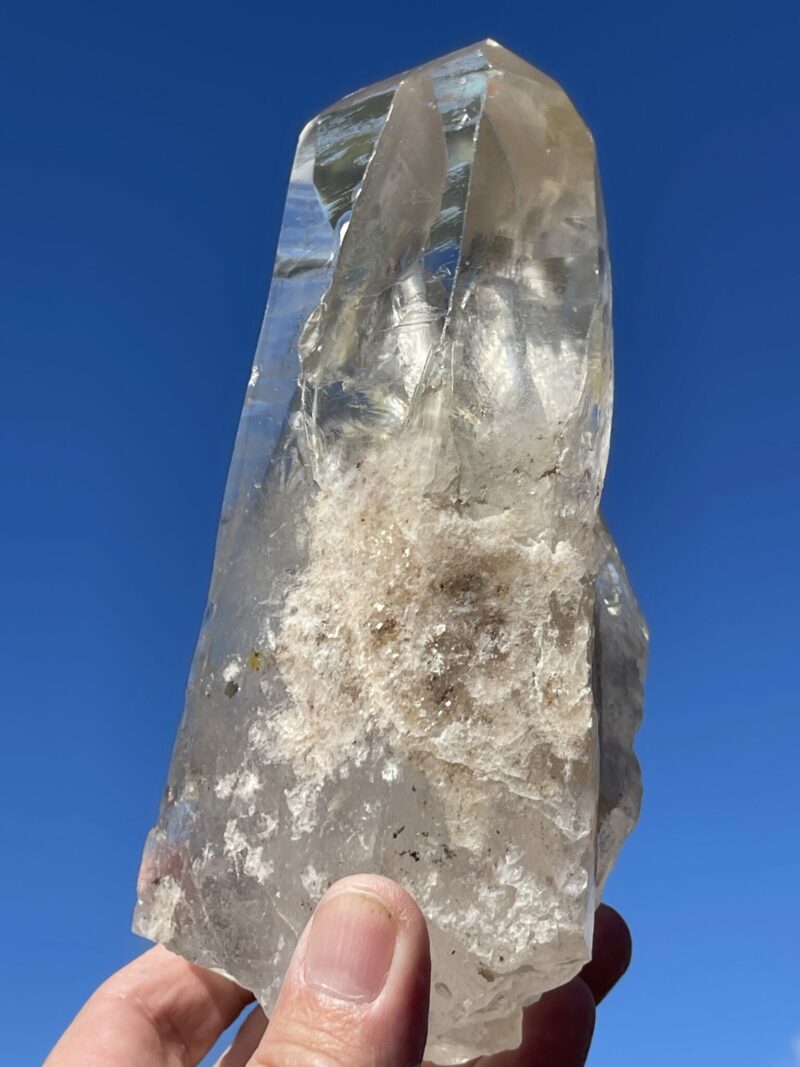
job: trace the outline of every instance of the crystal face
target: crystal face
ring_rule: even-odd
[[[638,813],[641,781],[631,743],[640,720],[647,635],[628,578],[598,511],[608,449],[612,396],[609,264],[592,137],[559,85],[490,40],[346,98],[313,120],[300,135],[265,320],[243,412],[224,504],[210,595],[158,824],[148,838],[140,876],[135,929],[195,961],[228,972],[271,1008],[295,941],[325,887],[342,875],[370,870],[396,878],[414,894],[430,921],[434,974],[428,1054],[445,1062],[512,1046],[519,1040],[521,1007],[573,976],[587,958],[598,893]]]

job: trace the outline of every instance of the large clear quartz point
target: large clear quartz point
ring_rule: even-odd
[[[632,744],[641,713],[647,634],[622,564],[598,512],[608,448],[613,393],[609,265],[593,138],[558,84],[490,40],[343,99],[308,124],[301,136],[291,179],[267,312],[241,421],[220,524],[213,580],[164,800],[142,861],[135,929],[192,960],[232,975],[271,1008],[296,939],[325,888],[342,875],[371,870],[397,879],[414,894],[430,922],[434,975],[428,1055],[447,1063],[518,1043],[522,1007],[574,975],[588,957],[598,891],[638,813],[641,782]]]

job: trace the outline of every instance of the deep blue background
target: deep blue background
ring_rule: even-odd
[[[611,883],[609,897],[629,918],[636,940],[635,966],[601,1011],[593,1067],[791,1067],[800,1030],[798,784],[798,382],[798,9],[796,3],[742,2],[463,4],[399,3],[289,4],[19,2],[5,6],[0,25],[0,349],[2,361],[2,790],[2,996],[10,1013],[1,1038],[3,1063],[35,1066],[93,985],[144,946],[128,932],[140,846],[157,809],[205,596],[222,487],[263,308],[294,141],[304,120],[347,91],[491,34],[562,81],[598,136],[616,282],[617,408],[606,507],[651,624],[653,640],[646,726],[638,744],[647,782],[644,817]]]

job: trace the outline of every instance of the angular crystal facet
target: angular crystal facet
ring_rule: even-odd
[[[308,124],[301,136],[292,175],[268,308],[242,417],[221,520],[211,592],[159,822],[148,838],[140,879],[135,929],[200,963],[228,972],[271,1007],[295,941],[325,887],[344,874],[371,870],[398,879],[415,895],[430,921],[434,968],[429,1055],[448,1061],[511,1046],[519,1039],[521,1007],[574,975],[587,958],[598,891],[638,813],[641,785],[632,743],[641,713],[646,631],[617,552],[597,512],[608,450],[612,388],[609,264],[592,137],[559,85],[489,40],[346,98]]]

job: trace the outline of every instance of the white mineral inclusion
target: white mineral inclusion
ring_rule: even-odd
[[[399,880],[415,895],[430,921],[434,974],[428,1056],[449,1063],[516,1044],[523,1006],[575,974],[587,958],[598,894],[640,807],[640,779],[632,744],[641,716],[647,634],[627,577],[598,509],[608,449],[612,388],[609,267],[593,140],[564,93],[551,79],[488,40],[344,99],[307,125],[297,150],[265,322],[249,386],[224,503],[211,590],[159,822],[148,838],[140,877],[135,929],[197,962],[232,975],[271,1008],[296,939],[326,886],[344,874],[374,870]]]

